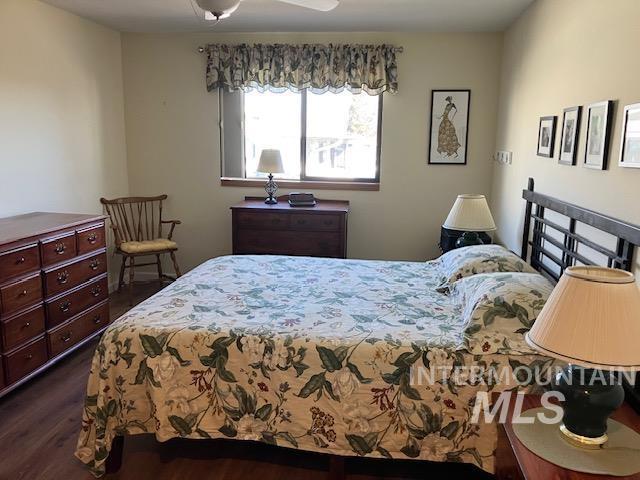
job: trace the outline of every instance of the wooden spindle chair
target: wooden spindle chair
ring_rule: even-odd
[[[162,220],[162,202],[167,199],[167,194],[153,197],[127,197],[108,200],[102,197],[100,201],[105,207],[114,233],[116,245],[116,253],[122,256],[122,262],[119,277],[118,292],[124,284],[125,269],[129,268],[129,304],[133,303],[133,287],[135,267],[156,265],[160,284],[166,279],[174,280],[182,275],[174,253],[178,250],[177,243],[171,239],[176,225],[182,224],[180,220]],[[164,274],[162,270],[161,259],[162,254],[169,254],[175,270],[175,278]],[[141,263],[136,263],[136,257],[153,255],[157,258],[155,262]],[[163,229],[165,225],[170,225],[167,237],[163,237]]]

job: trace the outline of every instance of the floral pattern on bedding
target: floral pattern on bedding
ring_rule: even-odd
[[[505,272],[514,272],[537,273],[534,269],[519,257],[501,245],[491,244],[489,245],[477,245],[459,248],[451,250],[442,255],[437,261],[440,271],[440,284],[436,290],[442,293],[447,293],[452,285],[457,281],[463,278],[482,273]]]
[[[115,321],[104,333],[93,357],[76,456],[97,476],[102,475],[114,435],[152,433],[161,441],[176,437],[250,439],[278,445],[332,454],[468,462],[492,472],[495,443],[495,425],[470,422],[476,392],[515,388],[490,381],[469,384],[438,375],[433,382],[412,382],[415,367],[437,367],[446,372],[462,366],[504,367],[510,370],[522,365],[540,365],[551,361],[536,355],[472,355],[463,351],[464,325],[458,306],[428,285],[436,285],[440,274],[434,263],[364,261],[266,256],[231,256],[208,261]]]

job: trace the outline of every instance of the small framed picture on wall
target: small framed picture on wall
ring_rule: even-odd
[[[640,168],[640,103],[625,106],[623,116],[623,123],[620,153],[619,165],[625,167]]]
[[[613,101],[603,101],[592,104],[587,107],[587,130],[584,160],[584,166],[589,168],[603,170],[607,168],[608,153],[610,140],[613,109]]]
[[[537,156],[552,158],[554,149],[555,137],[555,132],[557,117],[555,116],[547,116],[543,117],[540,117],[538,139]]]
[[[467,161],[467,151],[470,99],[470,90],[432,90],[429,145],[428,164],[436,164],[465,165]]]
[[[581,116],[581,106],[577,106],[564,109],[563,114],[560,147],[560,151],[558,163],[565,165],[576,165],[577,155],[577,149]]]

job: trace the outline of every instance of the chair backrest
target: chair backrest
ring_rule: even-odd
[[[167,194],[153,197],[126,197],[109,200],[101,197],[100,201],[105,207],[106,211],[110,218],[112,227],[114,231],[116,244],[118,247],[122,242],[151,240],[162,237],[162,202],[167,199]]]

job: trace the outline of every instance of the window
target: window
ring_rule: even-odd
[[[223,177],[255,179],[267,176],[256,171],[261,152],[265,148],[277,148],[281,151],[285,172],[273,176],[285,180],[320,181],[379,182],[379,169],[382,96],[356,95],[349,92],[316,94],[305,91],[298,93],[288,92],[280,93],[251,91],[244,93],[225,93],[221,95],[222,123]]]

